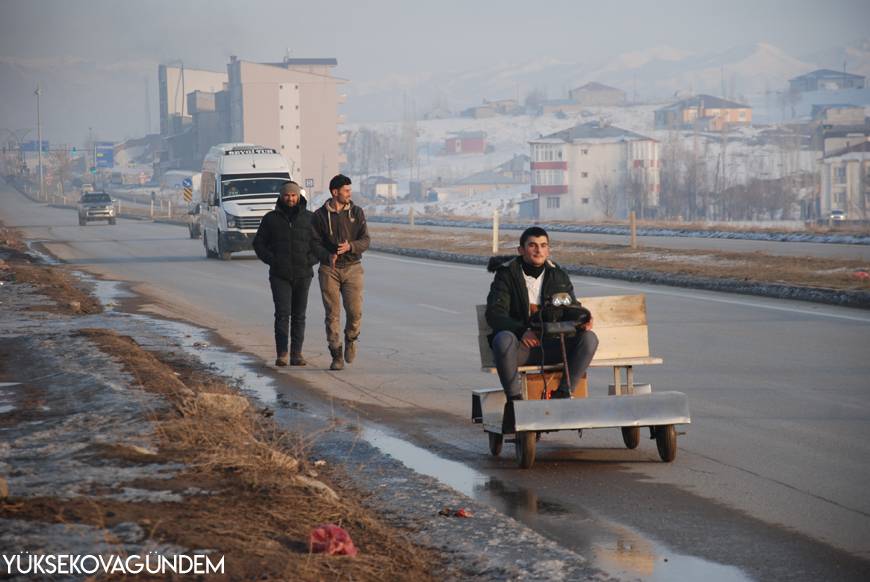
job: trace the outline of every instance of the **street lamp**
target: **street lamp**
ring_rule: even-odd
[[[41,90],[38,83],[34,93],[36,97],[37,111],[37,131],[38,133],[37,140],[39,179],[39,197],[41,200],[44,196],[43,183],[43,173],[42,150],[41,128],[40,107],[40,100]]]

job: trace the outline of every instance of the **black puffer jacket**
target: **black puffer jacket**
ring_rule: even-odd
[[[312,232],[311,222],[313,214],[306,209],[306,199],[300,196],[299,203],[294,207],[288,207],[278,198],[275,209],[265,215],[261,222],[253,242],[253,247],[259,259],[270,266],[270,276],[288,280],[313,277],[312,266],[317,263],[311,244]]]
[[[490,344],[496,332],[511,331],[519,338],[530,328],[528,292],[522,270],[522,258],[518,256],[497,256],[490,259],[487,270],[496,273],[487,298],[486,319],[493,331],[489,338]],[[545,265],[541,294],[542,298],[547,298],[556,293],[567,292],[576,301],[572,284],[567,273],[549,259]]]

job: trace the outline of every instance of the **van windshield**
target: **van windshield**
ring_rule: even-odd
[[[285,177],[259,177],[255,178],[243,178],[224,180],[221,181],[222,198],[227,199],[242,196],[273,194],[277,196],[281,185],[289,179]]]

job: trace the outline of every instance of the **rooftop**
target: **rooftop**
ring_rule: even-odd
[[[695,96],[682,100],[662,108],[658,111],[673,109],[685,109],[685,108],[702,106],[705,108],[718,108],[722,109],[739,108],[752,108],[747,105],[704,94],[700,94]]]
[[[559,140],[565,142],[571,142],[587,140],[614,141],[652,140],[652,138],[627,130],[611,125],[602,125],[597,122],[591,122],[580,124],[568,129],[557,132],[543,137],[539,140],[531,140],[532,143],[547,140]]]
[[[837,78],[841,79],[843,78],[864,79],[864,76],[829,69],[820,69],[798,76],[789,81],[794,81],[807,78],[813,78],[826,79]]]

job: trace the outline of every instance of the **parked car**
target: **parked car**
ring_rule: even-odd
[[[113,226],[116,222],[114,202],[107,192],[84,192],[77,205],[78,213],[79,225],[84,226],[90,221],[105,220]]]
[[[199,202],[192,202],[188,209],[188,223],[190,238],[195,239],[200,238],[202,232],[200,220],[201,208]]]
[[[836,210],[832,210],[829,217],[830,221],[837,222],[846,221],[846,214],[844,210],[834,209]]]

